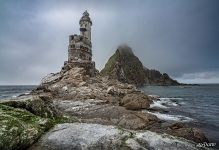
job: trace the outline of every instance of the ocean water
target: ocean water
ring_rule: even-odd
[[[38,86],[32,85],[11,85],[7,86],[0,86],[0,99],[4,99],[13,98],[20,95],[21,94],[27,94],[33,89],[37,87]]]
[[[185,122],[195,127],[197,127],[203,130],[210,142],[216,142],[218,147],[219,141],[219,84],[214,84],[210,85],[190,86],[146,86],[139,88],[149,95],[156,95],[161,96],[159,100],[154,102],[154,104],[150,107],[158,107],[166,110],[165,113],[151,112],[159,118],[163,120],[170,121],[176,121]]]

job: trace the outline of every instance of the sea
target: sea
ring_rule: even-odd
[[[157,112],[150,112],[155,115],[162,120],[176,122],[181,122],[186,123],[194,127],[200,128],[205,134],[209,140],[209,141],[217,144],[216,147],[218,147],[219,143],[219,84],[202,84],[204,85],[184,86],[146,86],[139,88],[148,95],[156,95],[161,97],[157,100],[153,102],[155,103],[150,106],[160,108],[166,110],[161,113]]]
[[[38,86],[35,85],[1,85],[0,88],[0,100],[2,99],[6,99],[15,98],[20,95],[23,94],[29,94],[31,91],[32,90]]]
[[[217,143],[217,148],[219,144],[219,84],[204,84],[206,85],[188,86],[146,86],[140,87],[140,91],[141,90],[148,95],[156,95],[161,97],[153,103],[150,107],[156,107],[165,110],[161,112],[148,112],[155,115],[162,120],[173,122],[183,122],[191,125],[192,126],[200,128],[205,134],[210,141],[211,142]],[[27,94],[33,89],[37,87],[34,85],[18,85],[14,86],[0,86],[0,99],[11,99],[15,98],[21,94]]]

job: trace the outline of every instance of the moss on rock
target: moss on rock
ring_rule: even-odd
[[[19,149],[24,149],[38,139],[41,135],[43,133],[47,130],[53,126],[53,121],[50,119],[46,118],[42,118],[31,113],[25,110],[4,105],[0,104],[0,149],[4,150]]]
[[[103,70],[102,69],[100,73],[103,75],[106,75],[111,74],[115,66],[116,62],[118,58],[118,57],[117,53],[114,53],[109,59],[105,66]]]
[[[52,102],[51,102],[49,97],[39,96],[23,96],[25,97],[20,97],[14,100],[10,100],[2,101],[0,103],[5,105],[17,108],[20,108],[25,109],[30,112],[38,116],[40,116],[46,118],[53,118],[60,117],[61,115],[59,111],[52,105]]]

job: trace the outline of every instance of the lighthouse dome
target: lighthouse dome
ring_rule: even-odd
[[[92,22],[89,16],[89,12],[88,14],[87,9],[83,14],[83,15],[80,20],[79,22],[80,24],[84,21],[87,21],[91,23],[92,26]]]

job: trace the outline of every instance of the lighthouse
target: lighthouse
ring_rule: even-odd
[[[75,35],[77,34],[71,35],[69,37],[68,56],[68,62],[91,62],[92,60],[92,51],[91,34],[91,30],[92,22],[87,11],[85,11],[82,16],[80,20],[79,19],[80,31],[80,35]]]
[[[89,16],[89,12],[88,14],[87,9],[83,14],[83,15],[80,20],[79,22],[80,26],[80,35],[85,37],[89,40],[91,41],[91,30],[92,22]]]

